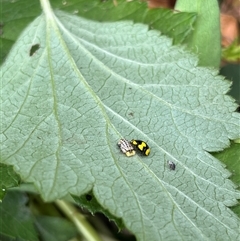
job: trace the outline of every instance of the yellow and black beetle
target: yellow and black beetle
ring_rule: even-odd
[[[130,143],[138,150],[143,154],[147,156],[150,154],[150,149],[146,142],[145,142],[141,140],[136,140],[132,139]]]

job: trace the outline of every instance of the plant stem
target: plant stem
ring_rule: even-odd
[[[65,201],[60,200],[56,200],[55,202],[57,205],[66,216],[74,223],[78,230],[80,234],[84,236],[85,237],[87,241],[102,241],[96,232],[92,227],[86,220],[84,216],[78,212],[78,211],[72,204]]]

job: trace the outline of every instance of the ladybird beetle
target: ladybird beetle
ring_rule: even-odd
[[[130,142],[125,139],[120,139],[118,143],[118,145],[121,150],[125,155],[129,157],[135,155],[135,151],[133,147]]]
[[[150,154],[150,149],[146,142],[145,142],[141,140],[136,140],[132,139],[130,143],[134,146],[142,153],[147,156]]]

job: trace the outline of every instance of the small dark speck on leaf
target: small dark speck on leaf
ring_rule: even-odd
[[[39,44],[35,44],[34,46],[33,44],[30,50],[29,55],[32,56],[40,47],[40,45]]]
[[[133,112],[130,112],[129,114],[130,116],[134,116]]]
[[[170,161],[168,161],[168,163],[170,170],[175,170],[176,166],[176,164],[174,162]]]

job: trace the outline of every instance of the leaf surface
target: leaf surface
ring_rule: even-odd
[[[233,212],[226,207],[233,205],[240,196],[235,187],[228,179],[229,174],[219,162],[207,152],[221,150],[229,145],[229,139],[236,139],[239,135],[239,115],[233,112],[236,108],[233,99],[225,94],[231,85],[213,70],[197,67],[197,59],[179,47],[173,47],[170,40],[155,31],[149,31],[146,26],[129,22],[105,23],[94,22],[56,11],[55,15],[48,7],[22,34],[2,68],[3,77],[2,116],[4,116],[1,149],[4,162],[13,165],[25,181],[34,183],[45,200],[53,200],[62,197],[68,193],[79,195],[92,191],[99,204],[113,215],[122,219],[126,227],[134,233],[138,240],[235,240],[239,239],[239,220]],[[151,148],[151,154],[147,157],[136,155],[130,158],[121,153],[117,145],[118,140],[123,137],[129,140],[133,138],[145,140]],[[176,171],[171,171],[167,165],[168,160],[176,162]],[[40,46],[34,53],[30,55],[33,46]]]

